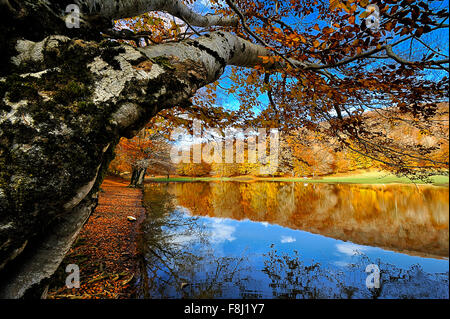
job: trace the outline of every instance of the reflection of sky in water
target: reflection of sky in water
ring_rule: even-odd
[[[288,252],[296,249],[305,262],[316,262],[333,264],[339,266],[345,266],[353,262],[357,253],[362,253],[374,261],[380,260],[384,263],[389,263],[401,268],[409,268],[413,265],[418,264],[427,272],[447,272],[449,268],[448,259],[423,258],[386,250],[376,247],[364,246],[298,230],[293,230],[282,226],[269,224],[265,222],[255,222],[248,220],[239,221],[212,217],[199,217],[199,222],[209,227],[211,243],[216,251],[225,255],[239,255],[245,250],[256,259],[250,260],[256,263],[261,262],[260,257],[269,250],[273,243],[278,251]]]
[[[388,214],[363,215],[360,221],[350,214],[350,220],[360,227],[350,228],[344,222],[348,215],[341,213],[336,225],[337,232],[331,229],[329,237],[302,230],[297,230],[264,221],[238,220],[226,216],[239,215],[243,208],[228,198],[230,191],[216,194],[219,199],[227,198],[222,204],[216,197],[214,205],[218,212],[227,212],[221,217],[208,217],[191,214],[191,206],[177,202],[180,206],[174,207],[166,189],[159,186],[152,191],[146,190],[146,198],[151,214],[148,221],[149,254],[145,255],[150,279],[149,291],[153,298],[178,298],[182,297],[203,298],[346,298],[372,298],[374,293],[365,287],[366,265],[379,264],[384,284],[380,298],[448,298],[448,258],[439,259],[416,256],[377,247],[367,246],[330,237],[349,228],[354,239],[361,226],[371,222],[371,216],[377,216],[374,223],[378,230],[364,233],[362,238],[370,240],[371,236],[389,244],[392,239],[398,247],[403,237],[392,232],[383,233],[383,216],[388,216],[388,221],[408,222],[407,212],[403,212],[402,219],[398,220]],[[297,217],[306,221],[306,225],[321,225],[321,219],[308,218],[307,211]],[[415,248],[423,233],[409,232],[414,240],[403,247]],[[264,214],[256,214],[260,210],[253,209],[253,215],[264,220]],[[428,218],[428,214],[415,212],[414,217]],[[208,206],[200,206],[194,211],[206,212]],[[407,230],[423,229],[412,223]],[[328,216],[336,216],[337,212],[331,207]],[[189,283],[185,288],[180,288],[181,283]],[[201,195],[209,199],[210,193]],[[161,208],[155,207],[162,207],[164,214],[158,214]],[[384,200],[376,202],[385,206]],[[367,198],[358,198],[358,203]],[[341,210],[349,209],[345,205]],[[314,209],[321,209],[319,204]],[[432,243],[429,236],[427,243]]]
[[[349,286],[349,291],[357,286],[357,292],[351,296],[355,298],[367,298],[368,289],[364,288],[367,275],[364,268],[371,263],[379,265],[381,271],[386,270],[389,276],[413,277],[412,281],[394,284],[384,290],[388,298],[398,298],[406,293],[414,293],[418,285],[422,291],[427,292],[436,287],[433,297],[444,297],[443,289],[448,291],[448,281],[443,277],[422,279],[421,275],[410,275],[416,264],[427,274],[448,272],[448,259],[437,259],[412,256],[375,247],[364,246],[298,230],[294,230],[265,222],[255,222],[248,220],[239,221],[227,218],[205,217],[195,216],[196,224],[202,226],[208,242],[201,244],[196,234],[186,235],[186,227],[171,228],[172,242],[181,245],[183,251],[200,257],[199,262],[191,263],[190,278],[182,270],[178,273],[194,285],[182,291],[176,287],[179,283],[166,286],[164,296],[177,298],[196,285],[200,287],[211,285],[220,286],[220,292],[212,293],[207,297],[240,298],[244,297],[259,298],[273,298],[273,290],[277,291],[278,296],[288,295],[297,286],[289,283],[274,284],[264,270],[270,252],[276,249],[278,256],[284,255],[299,259],[306,266],[318,263],[321,270],[316,273],[308,274],[304,278],[313,278],[313,285],[324,293],[325,298],[333,297],[336,290],[342,289],[339,282]],[[216,272],[216,267],[229,257],[238,259],[245,256],[245,262],[238,264],[238,268],[243,268],[231,279],[218,278],[211,279]],[[187,209],[179,206],[175,210],[183,220],[193,219]],[[170,276],[163,271],[159,275],[162,280],[167,281]],[[361,259],[362,255],[369,259]],[[280,273],[287,269],[279,269]],[[298,276],[302,274],[300,268]]]

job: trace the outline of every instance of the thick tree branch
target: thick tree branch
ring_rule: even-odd
[[[230,65],[246,67],[253,67],[257,65],[263,65],[263,60],[261,57],[275,55],[271,51],[259,45],[254,44],[235,35],[227,32],[218,31],[195,39],[191,39],[176,43],[168,43],[147,47],[140,49],[147,57],[152,58],[160,56],[174,56],[181,60],[191,60],[202,63],[205,67],[208,73],[208,81],[211,82],[216,80],[222,73],[225,66]],[[284,64],[280,62],[264,63],[265,69],[274,69],[284,67]]]
[[[182,19],[192,25],[200,27],[219,26],[233,26],[238,23],[238,19],[234,17],[229,18],[218,15],[201,15],[195,12],[188,7],[180,0],[73,0],[77,4],[82,8],[87,8],[88,12],[82,12],[86,15],[96,15],[111,19],[117,19],[134,17],[147,12],[156,11],[163,11]]]
[[[241,21],[243,27],[245,31],[260,43],[266,47],[270,47],[264,40],[259,37],[253,32],[250,29],[247,24],[246,24],[244,15],[243,15],[234,3],[234,2],[230,0],[226,0],[226,2],[238,16]],[[277,51],[277,50],[273,49],[275,53],[279,56],[294,68],[295,68],[294,64],[287,58]]]
[[[427,65],[437,65],[439,66],[443,64],[447,64],[449,63],[449,59],[438,60],[434,60],[422,62],[409,61],[399,56],[393,51],[392,46],[388,45],[385,46],[385,51],[388,57],[392,58],[392,59],[401,64],[410,65],[415,65],[424,64],[427,69]],[[445,69],[448,73],[448,68],[444,68]]]

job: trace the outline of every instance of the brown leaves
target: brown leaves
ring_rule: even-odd
[[[49,298],[54,299],[101,299],[129,298],[134,289],[132,283],[137,266],[133,257],[136,253],[135,235],[138,224],[128,222],[126,216],[130,215],[137,216],[140,221],[146,212],[141,205],[142,195],[140,190],[126,187],[127,183],[121,179],[107,178],[101,186],[104,192],[100,193],[99,204],[93,214],[83,228],[76,243],[62,263],[64,267],[69,263],[77,264],[80,269],[80,288],[66,289],[64,280],[60,283],[61,287],[50,289]]]
[[[356,16],[352,15],[348,18],[349,23],[354,25],[355,23],[355,17]]]
[[[147,60],[146,60],[133,67],[134,68],[138,70],[143,70],[147,72],[150,72],[153,64],[151,61]]]
[[[334,117],[333,108],[327,109],[331,102],[335,103],[345,116],[351,109],[368,106],[375,95],[384,108],[393,104],[408,105],[416,99],[420,101],[439,99],[442,93],[442,87],[426,89],[427,98],[421,97],[416,89],[422,85],[416,80],[422,78],[429,67],[435,68],[433,75],[439,67],[430,63],[437,60],[438,56],[426,56],[433,52],[443,52],[443,44],[425,40],[425,35],[437,26],[448,13],[448,9],[439,10],[425,0],[385,1],[355,0],[305,1],[283,1],[241,0],[237,4],[245,17],[245,22],[253,33],[264,41],[257,41],[240,26],[232,31],[254,42],[262,42],[275,55],[260,57],[262,63],[251,70],[233,69],[225,83],[216,83],[207,87],[193,99],[194,106],[183,110],[209,124],[227,122],[233,125],[238,122],[243,125],[284,125],[288,127],[306,126],[314,128],[320,123]],[[268,91],[269,87],[264,80],[270,65],[280,62],[278,55],[301,62],[296,66],[309,65],[310,67],[293,67],[289,64],[281,63],[276,75],[271,75],[270,88],[273,93],[272,104],[276,104],[276,115],[270,106],[262,105],[260,94]],[[239,108],[231,115],[225,115],[216,105],[231,94],[239,103]],[[406,41],[393,46],[393,51],[405,59],[393,59],[382,48],[394,40],[402,39]],[[425,54],[414,53],[406,63],[406,42],[410,38],[412,51],[421,48]],[[217,13],[230,14],[230,9],[223,6]],[[255,116],[254,109],[263,109],[260,116]],[[373,23],[370,18],[378,18],[379,23]],[[422,38],[416,41],[413,36]],[[172,24],[173,32],[177,27]]]

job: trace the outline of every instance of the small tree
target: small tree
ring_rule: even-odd
[[[171,161],[170,156],[170,144],[160,133],[156,133],[151,129],[147,128],[140,131],[134,138],[130,139],[122,138],[116,149],[116,156],[109,168],[116,170],[120,169],[123,171],[127,170],[131,171],[130,187],[137,187],[142,185],[148,169],[164,171],[168,175],[174,170],[174,166]]]

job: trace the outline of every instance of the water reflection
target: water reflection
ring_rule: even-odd
[[[225,227],[208,227],[196,217],[187,215],[185,211],[174,208],[174,196],[169,194],[167,190],[167,185],[152,185],[146,188],[144,203],[147,210],[147,216],[142,225],[142,233],[139,245],[140,250],[143,255],[143,265],[141,283],[142,297],[151,298],[220,298],[223,294],[223,286],[233,286],[245,291],[245,276],[240,275],[245,269],[244,264],[246,260],[245,254],[238,257],[218,256],[210,244],[232,239],[229,239],[229,230]]]
[[[298,229],[364,245],[374,246],[407,253],[432,257],[449,257],[449,233],[448,229],[449,217],[449,197],[448,188],[427,186],[399,185],[373,185],[375,186],[315,184],[265,182],[249,183],[228,183],[174,183],[169,189],[177,198],[178,204],[187,208],[195,215],[225,218],[240,220],[247,219],[281,225],[293,229]]]
[[[308,185],[289,183],[228,183],[188,183],[150,184],[145,187],[144,200],[148,213],[144,223],[140,246],[143,256],[142,297],[153,298],[408,298],[448,298],[448,209],[448,188],[397,186]],[[380,266],[382,280],[380,289],[367,289],[365,267],[372,262]]]
[[[448,292],[449,278],[448,273],[426,273],[419,264],[415,264],[406,270],[383,262],[379,259],[373,260],[361,252],[353,256],[353,262],[340,267],[334,267],[330,265],[325,266],[318,263],[305,264],[298,252],[294,250],[293,254],[279,253],[275,250],[271,250],[266,256],[265,265],[263,272],[269,276],[271,281],[269,285],[272,290],[272,297],[277,298],[304,299],[345,299],[356,298],[360,299],[395,298],[409,299],[414,298],[449,298]],[[367,276],[366,269],[367,265],[377,265],[380,270],[380,288],[370,288],[364,287]]]

